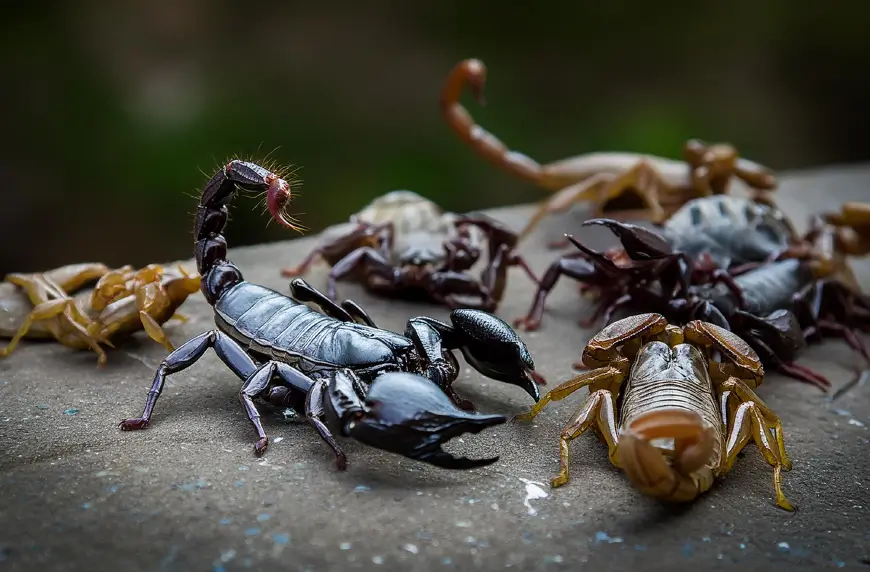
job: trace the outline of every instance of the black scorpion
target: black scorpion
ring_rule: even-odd
[[[254,452],[261,455],[269,444],[254,402],[255,398],[303,415],[335,453],[339,470],[346,468],[346,458],[333,435],[349,436],[365,444],[445,468],[466,469],[492,464],[499,457],[477,460],[456,457],[442,450],[441,445],[458,434],[475,433],[506,420],[502,415],[476,415],[458,408],[473,409],[473,404],[458,397],[452,387],[460,369],[452,350],[460,350],[469,364],[488,377],[522,387],[537,402],[539,398],[534,363],[523,341],[504,321],[483,311],[466,309],[451,312],[452,326],[424,316],[409,320],[404,336],[378,328],[364,310],[350,300],[337,304],[299,278],[290,283],[293,298],[244,280],[241,272],[227,257],[227,242],[221,234],[228,219],[228,205],[239,189],[266,193],[272,217],[292,227],[281,211],[292,196],[289,183],[254,163],[233,160],[213,176],[202,193],[195,220],[195,254],[205,298],[214,308],[217,328],[198,335],[170,354],[158,368],[141,417],[121,421],[122,430],[146,429],[167,376],[191,367],[210,348],[244,382],[239,397],[258,436]],[[304,302],[316,303],[323,313],[310,309]]]

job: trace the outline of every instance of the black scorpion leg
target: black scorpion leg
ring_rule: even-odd
[[[268,387],[271,380],[275,375],[277,367],[277,362],[267,362],[259,367],[245,382],[240,391],[239,397],[249,419],[257,432],[258,438],[254,448],[255,454],[259,456],[263,454],[268,446],[268,439],[263,428],[259,412],[253,401],[254,397],[264,392]]]
[[[594,284],[595,280],[600,279],[596,274],[596,267],[581,253],[571,253],[560,258],[550,266],[543,276],[541,280],[531,307],[525,317],[513,320],[514,326],[518,327],[522,326],[529,331],[537,330],[540,326],[547,298],[559,279],[563,275],[578,281],[582,284]]]
[[[268,440],[261,423],[259,414],[253,401],[253,397],[264,393],[274,378],[290,388],[306,394],[305,409],[306,419],[336,454],[338,470],[346,470],[346,457],[333,436],[319,417],[323,415],[322,394],[324,387],[324,381],[316,382],[306,375],[284,363],[275,361],[270,361],[262,366],[251,376],[242,389],[240,396],[249,418],[254,425],[259,438],[255,448],[255,453],[260,456],[266,449],[268,445]]]
[[[336,465],[338,470],[344,471],[347,467],[347,459],[345,454],[330,431],[321,418],[324,414],[323,393],[327,384],[322,380],[318,380],[316,384],[308,394],[306,398],[305,407],[305,415],[309,422],[317,431],[320,436],[330,447],[333,451],[336,457]]]
[[[393,266],[383,253],[371,247],[363,247],[353,251],[336,263],[329,272],[329,282],[328,293],[329,299],[334,300],[336,297],[336,282],[348,275],[362,266],[369,271],[387,278],[392,278],[394,271]]]
[[[759,355],[762,355],[772,362],[772,369],[775,369],[792,378],[815,386],[823,391],[827,391],[831,384],[829,380],[823,376],[804,366],[801,366],[793,362],[787,362],[781,359],[768,345],[758,338],[748,337],[746,339]]]
[[[350,322],[354,321],[353,317],[345,310],[328,297],[301,278],[297,278],[290,282],[290,287],[292,296],[301,302],[311,302],[319,306],[324,313],[330,317],[346,322]]]
[[[378,327],[368,313],[354,301],[348,299],[341,302],[341,308],[345,310],[350,315],[354,321],[363,323],[373,328],[377,328]]]
[[[183,370],[191,366],[201,358],[209,347],[213,347],[219,358],[241,379],[246,380],[257,370],[257,366],[250,356],[233,340],[218,330],[211,330],[193,338],[181,346],[164,359],[158,368],[141,417],[122,420],[120,426],[122,430],[135,430],[147,428],[150,421],[156,402],[162,391],[167,376]]]
[[[825,320],[818,320],[818,328],[832,334],[841,336],[853,350],[861,354],[864,359],[870,364],[870,354],[866,345],[853,329],[848,328],[844,325]]]

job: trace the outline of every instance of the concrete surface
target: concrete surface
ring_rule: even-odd
[[[139,416],[154,370],[166,352],[141,333],[129,344],[111,352],[107,368],[97,371],[93,353],[72,351],[50,343],[29,342],[0,364],[0,570],[229,571],[251,569],[301,570],[600,569],[685,570],[810,568],[870,570],[870,498],[869,491],[870,385],[857,386],[833,403],[812,387],[771,374],[759,392],[782,418],[794,469],[784,477],[784,491],[799,508],[793,515],[774,507],[771,470],[751,444],[731,474],[695,503],[675,509],[639,495],[608,462],[604,446],[591,434],[574,441],[571,482],[553,491],[547,483],[557,470],[557,434],[583,395],[551,405],[534,425],[506,424],[455,444],[473,456],[502,455],[499,464],[469,473],[440,470],[346,441],[350,464],[346,473],[336,472],[331,454],[308,426],[283,421],[280,412],[263,410],[272,446],[262,461],[253,456],[254,433],[237,400],[238,382],[210,352],[199,364],[169,381],[149,430],[122,434],[116,424],[122,417]],[[551,297],[542,332],[524,335],[540,371],[553,383],[572,374],[570,367],[590,335],[575,324],[588,310],[568,280]],[[870,196],[870,168],[862,165],[784,176],[778,200],[801,226],[810,212]],[[285,290],[278,268],[300,260],[313,241],[309,239],[229,250],[250,281]],[[521,390],[466,373],[457,386],[485,411],[512,415],[525,411],[531,402]],[[339,293],[360,302],[384,326],[401,331],[407,318],[422,314],[445,318],[446,310],[376,299],[347,283]],[[542,245],[568,229],[606,243],[600,229],[580,233],[581,210],[549,220],[523,248],[539,273],[557,256]],[[812,349],[803,362],[824,372],[841,386],[861,363],[843,344],[834,340]],[[182,310],[195,319],[170,331],[177,344],[213,326],[209,308],[198,294]],[[509,319],[526,312],[533,290],[527,278],[516,269],[500,314]],[[518,229],[531,209],[523,206],[493,213]],[[308,275],[313,285],[326,285],[323,265]],[[869,286],[870,264],[856,265],[861,282]]]

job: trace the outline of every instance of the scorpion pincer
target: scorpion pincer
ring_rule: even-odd
[[[554,488],[568,483],[569,442],[593,427],[608,445],[610,462],[623,470],[639,491],[651,497],[678,502],[690,501],[710,489],[716,478],[728,472],[751,439],[773,469],[777,505],[786,510],[795,510],[781,489],[781,472],[792,468],[785,450],[781,421],[753,391],[763,382],[764,371],[758,356],[739,336],[708,322],[693,321],[682,327],[670,325],[661,314],[640,314],[614,322],[595,335],[584,349],[583,361],[591,369],[559,385],[544,396],[529,412],[516,418],[529,422],[551,401],[564,399],[582,387],[589,387],[589,396],[563,429],[560,440],[560,474],[551,480]]]
[[[439,446],[461,433],[475,433],[506,420],[502,415],[480,415],[458,409],[458,401],[468,410],[474,406],[456,396],[451,385],[458,375],[458,363],[451,350],[460,350],[471,365],[486,376],[523,387],[535,400],[539,399],[532,358],[519,336],[505,322],[480,310],[454,310],[450,325],[423,316],[409,320],[405,336],[377,328],[362,308],[350,301],[337,304],[299,278],[290,283],[295,299],[243,279],[241,272],[227,257],[227,245],[222,233],[228,217],[228,204],[239,190],[266,192],[268,206],[274,218],[291,228],[295,228],[282,211],[292,196],[290,183],[256,164],[235,159],[215,174],[204,189],[195,219],[195,255],[205,299],[214,307],[216,328],[198,335],[167,356],[158,368],[141,417],[121,421],[122,430],[146,429],[167,376],[186,369],[199,360],[209,347],[244,382],[239,397],[258,437],[254,452],[261,455],[269,444],[254,402],[256,398],[278,407],[291,408],[305,418],[333,450],[339,470],[346,468],[346,458],[333,435],[348,436],[368,445],[445,468],[466,469],[491,464],[499,457],[477,460],[453,457]],[[306,301],[319,306],[323,313],[306,306]]]

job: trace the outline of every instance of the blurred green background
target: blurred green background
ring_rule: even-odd
[[[732,2],[623,1],[495,2],[261,2],[134,0],[126,2],[12,3],[4,6],[0,56],[3,68],[3,126],[0,272],[33,271],[84,260],[138,264],[192,257],[191,226],[197,191],[224,160],[236,156],[298,166],[303,185],[292,210],[313,232],[346,218],[373,198],[392,189],[411,188],[456,211],[540,200],[542,192],[479,159],[448,130],[438,113],[438,93],[449,69],[462,58],[479,57],[489,66],[486,108],[464,99],[476,119],[511,146],[543,162],[596,150],[633,150],[679,158],[683,142],[690,137],[734,143],[744,155],[778,170],[866,160],[870,155],[868,12],[861,2],[736,1]],[[231,247],[296,236],[263,217],[252,200],[238,201],[227,234]]]

